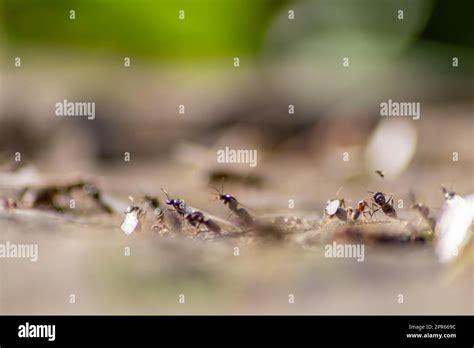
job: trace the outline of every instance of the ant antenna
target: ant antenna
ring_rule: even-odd
[[[223,176],[221,179],[221,192],[223,195],[224,191],[223,190],[225,177]]]
[[[171,199],[167,191],[163,188],[160,189],[163,191],[169,201]]]
[[[221,180],[222,180],[221,185],[221,190],[218,189],[218,188],[211,184],[209,184],[209,187],[215,190],[215,191],[219,196],[224,194],[223,188],[224,186],[224,179],[226,178],[222,177]]]
[[[210,184],[208,186],[212,189],[219,195],[221,194],[221,190],[220,192],[214,185]]]
[[[215,191],[216,195],[214,198],[215,199],[211,199],[208,201],[215,201],[219,199],[220,199],[221,193],[216,187],[210,184],[208,186]]]

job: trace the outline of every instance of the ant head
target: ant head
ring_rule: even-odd
[[[219,198],[225,202],[223,203],[227,203],[231,201],[233,197],[231,196],[233,195],[227,194],[221,194]]]
[[[379,205],[383,205],[387,202],[386,201],[384,194],[381,192],[373,192],[369,191],[369,193],[373,193],[373,200]]]
[[[185,204],[184,200],[177,198],[179,199],[173,199],[166,201],[170,203],[166,203],[173,206],[177,209],[184,210],[185,208]]]
[[[359,210],[363,210],[364,208],[368,206],[368,203],[364,200],[362,200],[358,202],[358,208]]]

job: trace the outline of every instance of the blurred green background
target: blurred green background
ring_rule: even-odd
[[[1,0],[0,4],[3,38],[9,47],[25,45],[48,46],[59,49],[81,49],[114,54],[125,54],[164,59],[179,59],[192,60],[198,58],[221,57],[238,54],[255,56],[262,52],[267,34],[277,19],[291,9],[296,11],[297,27],[307,26],[311,28],[303,33],[290,28],[284,35],[296,41],[315,34],[322,36],[342,34],[364,34],[380,38],[390,38],[392,43],[402,37],[412,47],[425,40],[472,49],[474,38],[472,11],[472,1],[385,0],[375,1],[362,0],[308,1],[258,0],[150,0],[127,1],[121,0]],[[402,27],[395,16],[398,9],[406,11]],[[76,18],[74,22],[69,21],[69,10],[76,10]],[[177,20],[179,10],[185,10],[185,21]],[[386,13],[393,13],[392,20],[387,20]],[[312,13],[314,17],[309,21],[306,16]]]
[[[81,133],[95,149],[83,154],[83,158],[120,159],[124,150],[131,148],[137,156],[152,156],[172,150],[178,142],[217,144],[220,138],[234,139],[236,146],[250,145],[274,151],[276,147],[306,151],[305,141],[293,140],[305,135],[315,141],[310,129],[321,130],[320,120],[364,118],[369,125],[360,132],[366,134],[379,120],[379,102],[389,99],[422,102],[424,110],[457,104],[464,111],[455,113],[465,118],[473,96],[474,32],[472,18],[472,1],[388,0],[190,0],[186,1],[156,0],[119,1],[107,0],[38,1],[34,0],[0,0],[1,83],[0,150],[13,151],[11,136],[21,140],[17,146],[33,157],[39,149],[54,148],[70,138],[68,130],[60,139],[61,130],[71,127],[76,135]],[[64,99],[91,100],[97,103],[97,118],[91,123],[54,117],[54,103]],[[346,144],[347,140],[360,144],[363,139],[351,139],[355,132],[341,132],[339,140],[335,134],[330,141]],[[266,139],[255,144],[245,137],[257,133]],[[186,117],[178,117],[178,105],[186,105]],[[296,106],[296,117],[288,118],[289,104]],[[22,69],[15,68],[14,57],[22,57]],[[350,57],[350,69],[343,68],[343,57]],[[131,57],[131,68],[124,68],[124,57]],[[240,69],[233,68],[234,57],[240,57]],[[454,56],[460,61],[456,68],[451,64]],[[75,20],[70,19],[70,10],[75,11]],[[294,11],[294,20],[289,19],[289,11]],[[182,9],[186,19],[178,18]],[[230,129],[234,137],[225,132]]]

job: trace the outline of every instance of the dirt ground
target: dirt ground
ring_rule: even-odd
[[[284,225],[275,232],[271,227],[248,232],[224,228],[221,235],[204,231],[200,233],[185,224],[185,230],[163,234],[150,228],[151,216],[140,233],[124,234],[120,229],[129,194],[137,198],[144,193],[158,196],[163,207],[165,198],[159,188],[164,187],[175,197],[181,197],[190,204],[223,219],[236,220],[208,186],[209,169],[195,158],[187,162],[172,160],[145,162],[131,166],[121,163],[87,172],[82,177],[92,178],[117,212],[106,214],[84,196],[79,210],[59,212],[37,209],[0,209],[0,239],[14,243],[38,243],[40,257],[36,263],[25,259],[2,259],[0,308],[2,314],[468,314],[474,313],[473,286],[473,254],[472,242],[454,264],[442,265],[437,261],[432,237],[416,242],[407,221],[421,221],[418,213],[409,208],[409,190],[414,187],[417,196],[429,206],[434,217],[439,216],[443,200],[439,184],[452,184],[459,193],[472,192],[472,176],[459,174],[472,169],[468,160],[457,167],[439,165],[435,157],[427,164],[411,167],[400,178],[387,182],[374,175],[361,175],[356,161],[350,162],[345,170],[334,171],[334,166],[317,165],[305,155],[281,154],[265,157],[256,173],[264,179],[262,186],[227,182],[224,190],[233,193],[263,226],[274,226],[274,220]],[[379,214],[378,221],[363,226],[334,221],[321,225],[327,200],[333,198],[341,185],[340,197],[344,197],[350,205],[367,196],[367,190],[390,192],[406,200],[405,207],[397,210],[401,221],[390,221]],[[333,241],[365,244],[364,262],[351,258],[325,258],[325,246]],[[18,173],[4,172],[2,176],[3,196],[14,192]],[[82,176],[80,172],[72,174],[40,173],[39,178],[58,182]],[[445,144],[439,144],[429,152],[437,155]],[[288,199],[294,199],[294,209],[288,206]],[[437,126],[450,138],[440,121]],[[70,303],[71,295],[75,295],[75,303]]]

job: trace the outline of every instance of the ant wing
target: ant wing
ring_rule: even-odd
[[[330,201],[325,208],[325,212],[329,215],[334,215],[339,207],[340,206],[340,202],[339,199],[335,199],[331,201]]]
[[[134,211],[127,213],[123,222],[121,226],[122,231],[126,234],[129,235],[134,232],[137,227],[139,227],[140,222],[138,217],[138,213],[137,211]]]
[[[208,185],[208,186],[215,191],[216,194],[220,196],[222,193],[223,192],[218,189],[218,188],[211,184]]]
[[[247,206],[243,204],[239,201],[238,200],[238,205],[243,208],[244,208],[249,211],[252,211],[252,209],[251,209]]]
[[[202,211],[201,209],[201,211],[204,215],[206,219],[210,219],[214,221],[216,221],[225,225],[232,228],[238,229],[240,228],[236,225],[232,223],[227,220],[221,218],[217,216],[211,214],[205,211]]]
[[[221,231],[221,227],[213,220],[208,220],[207,227],[212,231],[216,233],[220,233]]]

